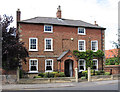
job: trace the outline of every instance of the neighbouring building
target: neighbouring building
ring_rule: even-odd
[[[111,49],[109,50],[105,50],[105,58],[107,59],[117,57],[118,53],[118,49]]]
[[[28,73],[29,74],[37,74],[40,72],[50,72],[57,71],[64,72],[66,76],[70,77],[75,76],[75,68],[78,68],[80,73],[80,71],[82,71],[86,70],[85,63],[86,63],[84,59],[79,59],[74,56],[72,52],[74,51],[72,50],[77,50],[82,51],[91,50],[95,51],[100,50],[105,50],[105,31],[104,33],[105,28],[98,26],[98,24],[92,24],[79,20],[63,19],[61,13],[62,13],[60,5],[57,9],[56,18],[50,17],[37,17],[25,20],[20,20],[21,12],[18,8],[17,15],[17,25],[20,35],[20,41],[22,41],[25,43],[25,47],[27,48],[29,53],[29,57],[26,59],[27,61],[25,64],[23,61],[22,65],[22,69]],[[95,70],[99,70],[103,68],[103,59],[100,59],[98,62],[98,59],[94,59],[93,61]]]

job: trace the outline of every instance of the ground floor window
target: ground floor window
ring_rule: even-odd
[[[32,72],[38,72],[38,59],[30,59],[29,62],[29,71]]]
[[[98,60],[97,59],[93,59],[93,68],[94,70],[98,70]]]
[[[85,60],[84,59],[80,59],[78,63],[79,65],[79,73],[81,71],[85,71],[86,69],[85,64]]]
[[[52,72],[53,70],[53,59],[46,59],[45,62],[45,72]]]

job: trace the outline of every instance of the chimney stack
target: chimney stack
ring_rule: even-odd
[[[16,13],[17,15],[16,14],[17,20],[17,22],[19,22],[21,18],[21,12],[19,8]]]
[[[56,17],[60,19],[61,19],[61,6],[59,5],[57,9]]]
[[[95,20],[94,23],[97,27],[98,25],[96,21]]]

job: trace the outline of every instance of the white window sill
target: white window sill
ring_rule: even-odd
[[[38,51],[38,49],[29,49],[29,51]]]
[[[79,50],[77,51],[83,52],[87,51],[85,50]]]
[[[30,71],[27,73],[38,73],[38,71]]]
[[[86,71],[84,70],[79,70],[79,72]]]
[[[53,70],[48,70],[50,71],[46,70],[45,72],[53,72]]]
[[[44,31],[44,33],[53,33],[53,31]]]
[[[78,35],[85,35],[87,34],[78,33]]]
[[[43,50],[46,51],[54,51],[52,50]]]

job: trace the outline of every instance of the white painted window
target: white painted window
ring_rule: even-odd
[[[29,51],[38,51],[38,39],[36,38],[29,38]]]
[[[45,72],[53,72],[53,59],[46,59],[45,62]]]
[[[30,59],[29,62],[29,72],[33,73],[38,72],[38,59]]]
[[[85,46],[86,48],[85,44],[85,40],[78,40],[78,50],[81,51],[85,51]]]
[[[53,31],[53,26],[51,25],[44,25],[44,32],[47,32],[52,33]]]
[[[93,59],[93,68],[94,70],[98,70],[98,60],[97,59]]]
[[[53,51],[53,39],[51,38],[45,38],[45,51]]]
[[[79,63],[78,67],[79,65],[79,73],[81,71],[85,71],[86,69],[85,63],[86,64],[84,59],[79,59],[78,65]]]
[[[79,27],[78,28],[78,34],[82,35],[86,35],[86,31],[85,28]]]
[[[98,49],[98,41],[96,40],[92,41],[91,42],[91,51],[92,49],[95,53]]]

